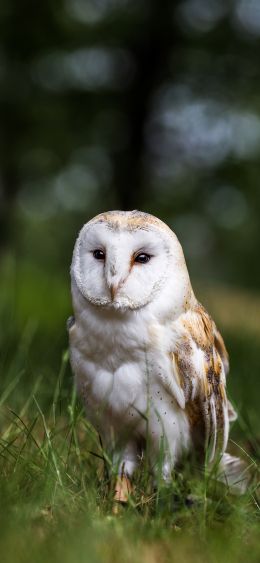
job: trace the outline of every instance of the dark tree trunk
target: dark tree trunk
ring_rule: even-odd
[[[129,44],[128,47],[136,63],[136,73],[132,86],[125,94],[125,101],[121,104],[126,116],[129,134],[129,143],[123,152],[118,152],[114,159],[115,170],[114,183],[118,202],[123,210],[141,208],[146,198],[149,187],[145,185],[145,167],[144,163],[145,151],[145,128],[149,115],[152,98],[155,91],[162,79],[168,80],[168,71],[169,56],[177,49],[180,42],[179,31],[174,22],[173,2],[167,1],[162,4],[156,0],[151,0],[149,13],[147,17],[146,24],[142,26],[142,35],[137,37],[134,44]]]

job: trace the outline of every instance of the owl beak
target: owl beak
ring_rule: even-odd
[[[111,284],[110,287],[111,300],[114,301],[115,297],[119,287],[119,284]]]
[[[113,302],[113,300],[114,302],[118,292],[124,283],[126,279],[127,275],[124,276],[124,272],[122,270],[122,266],[121,269],[119,264],[118,268],[114,262],[110,265],[109,263],[107,266],[106,273],[105,271],[106,282],[108,289],[110,293],[112,303]]]

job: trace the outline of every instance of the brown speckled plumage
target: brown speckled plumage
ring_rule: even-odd
[[[204,441],[206,447],[210,447],[212,460],[218,450],[223,450],[228,432],[228,405],[225,387],[225,376],[228,366],[228,357],[223,340],[214,322],[203,307],[197,302],[196,306],[180,317],[179,321],[183,329],[175,352],[172,358],[176,368],[180,384],[184,390],[187,411],[192,433],[196,440]],[[194,358],[197,349],[202,354],[203,362],[200,370],[196,369]]]
[[[102,213],[96,216],[93,220],[95,222],[105,223],[109,227],[114,230],[122,230],[120,229],[135,230],[142,229],[144,230],[149,229],[152,227],[156,227],[161,230],[166,231],[170,236],[174,236],[173,232],[166,224],[156,217],[147,213],[136,210],[136,211],[127,212],[117,211],[111,211],[106,213]]]

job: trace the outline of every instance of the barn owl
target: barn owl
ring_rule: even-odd
[[[70,357],[78,391],[83,400],[88,418],[101,436],[103,446],[110,457],[112,465],[119,474],[114,499],[125,502],[131,486],[131,478],[140,461],[140,452],[145,442],[149,439],[149,458],[151,469],[156,477],[160,457],[163,450],[163,461],[159,463],[165,483],[171,481],[173,468],[188,454],[206,452],[210,464],[219,456],[224,479],[234,482],[238,479],[239,460],[226,453],[230,420],[235,419],[235,412],[226,396],[226,376],[228,369],[228,357],[223,340],[214,322],[194,295],[180,242],[172,230],[158,218],[142,212],[111,211],[97,216],[84,225],[75,244],[71,269],[71,285],[74,314],[73,321],[69,323]]]

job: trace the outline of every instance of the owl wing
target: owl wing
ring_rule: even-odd
[[[225,451],[227,443],[229,430],[229,419],[235,418],[235,412],[226,395],[226,375],[228,371],[228,357],[224,342],[213,321],[201,304],[197,304],[194,309],[190,310],[179,317],[174,329],[176,333],[174,350],[171,354],[175,382],[179,388],[180,393],[182,389],[185,403],[184,407],[187,413],[192,434],[201,440],[209,452],[209,461],[213,460],[217,451]]]

